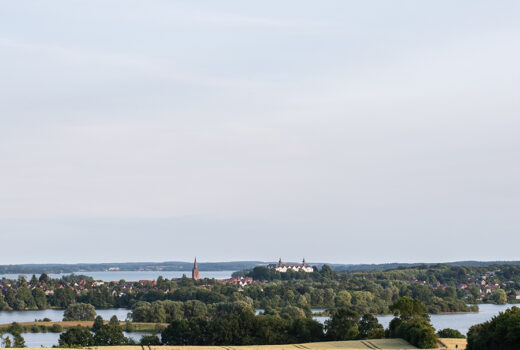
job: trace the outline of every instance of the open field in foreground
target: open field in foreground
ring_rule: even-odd
[[[446,346],[444,347],[448,350],[457,350],[456,345],[458,345],[458,350],[463,350],[465,349],[467,344],[467,340],[466,339],[448,338],[441,338],[440,341],[441,345]]]
[[[348,341],[326,342],[299,344],[271,345],[239,346],[158,346],[144,347],[144,350],[231,350],[321,350],[356,350],[379,349],[384,350],[401,349],[405,350],[410,349],[417,349],[402,339],[378,339],[376,340]],[[143,350],[141,346],[103,346],[99,347],[92,347],[88,349],[105,350]]]

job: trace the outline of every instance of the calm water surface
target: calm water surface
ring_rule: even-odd
[[[167,279],[180,278],[184,275],[191,278],[191,271],[100,271],[96,272],[75,272],[76,275],[84,275],[92,277],[95,280],[99,280],[107,282],[114,281],[118,281],[122,279],[128,281],[151,280],[156,280],[160,275]],[[199,271],[200,278],[228,279],[234,271]],[[0,279],[4,277],[10,279],[17,279],[21,275],[25,276],[29,280],[32,276],[32,274],[6,274],[0,275]],[[67,273],[65,274],[48,274],[52,278],[60,278],[65,275],[69,275],[72,273]],[[39,273],[35,276],[39,277]]]
[[[51,347],[58,344],[60,333],[23,333],[22,335],[24,338],[26,345],[26,347],[30,348]],[[136,332],[128,333],[124,332],[125,336],[133,339],[138,342],[144,334],[148,335],[148,333]]]
[[[37,319],[49,318],[53,321],[59,321],[63,320],[64,310],[52,310],[25,311],[0,311],[0,324],[16,322],[31,322]],[[24,337],[27,347],[32,348],[38,348],[42,346],[47,347],[51,347],[58,344],[59,333],[52,333],[23,333],[22,336]],[[114,309],[96,310],[97,315],[102,316],[106,321],[115,315],[120,320],[125,320],[128,313],[132,311],[129,309],[119,308],[121,309]],[[148,334],[146,333],[138,332],[126,333],[125,331],[125,336],[133,339],[139,341],[142,335]]]
[[[59,310],[49,309],[47,310],[25,311],[0,311],[0,324],[5,324],[15,322],[32,322],[36,319],[40,319],[48,318],[52,321],[62,321],[63,319],[64,310]],[[129,309],[121,308],[119,309],[114,309],[96,310],[97,315],[102,316],[104,320],[109,320],[112,316],[116,315],[118,319],[122,321],[126,320],[128,313],[132,311]]]

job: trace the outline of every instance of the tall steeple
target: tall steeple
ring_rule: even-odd
[[[199,280],[199,270],[197,264],[197,260],[195,256],[194,265],[192,271],[192,279],[195,280]]]

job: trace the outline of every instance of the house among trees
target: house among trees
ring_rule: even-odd
[[[280,258],[278,263],[276,264],[270,264],[267,266],[269,269],[273,269],[279,272],[287,272],[288,270],[292,270],[296,272],[301,271],[303,271],[309,273],[313,272],[314,270],[312,266],[308,265],[304,258],[301,264],[288,264],[282,263],[282,259]]]

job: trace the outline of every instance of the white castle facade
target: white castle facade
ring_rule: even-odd
[[[313,272],[314,270],[312,266],[308,265],[304,258],[301,264],[288,264],[282,263],[281,257],[279,261],[277,264],[270,264],[267,266],[269,269],[273,269],[279,272],[286,272],[290,270],[297,272],[299,271],[303,271],[309,273]]]

